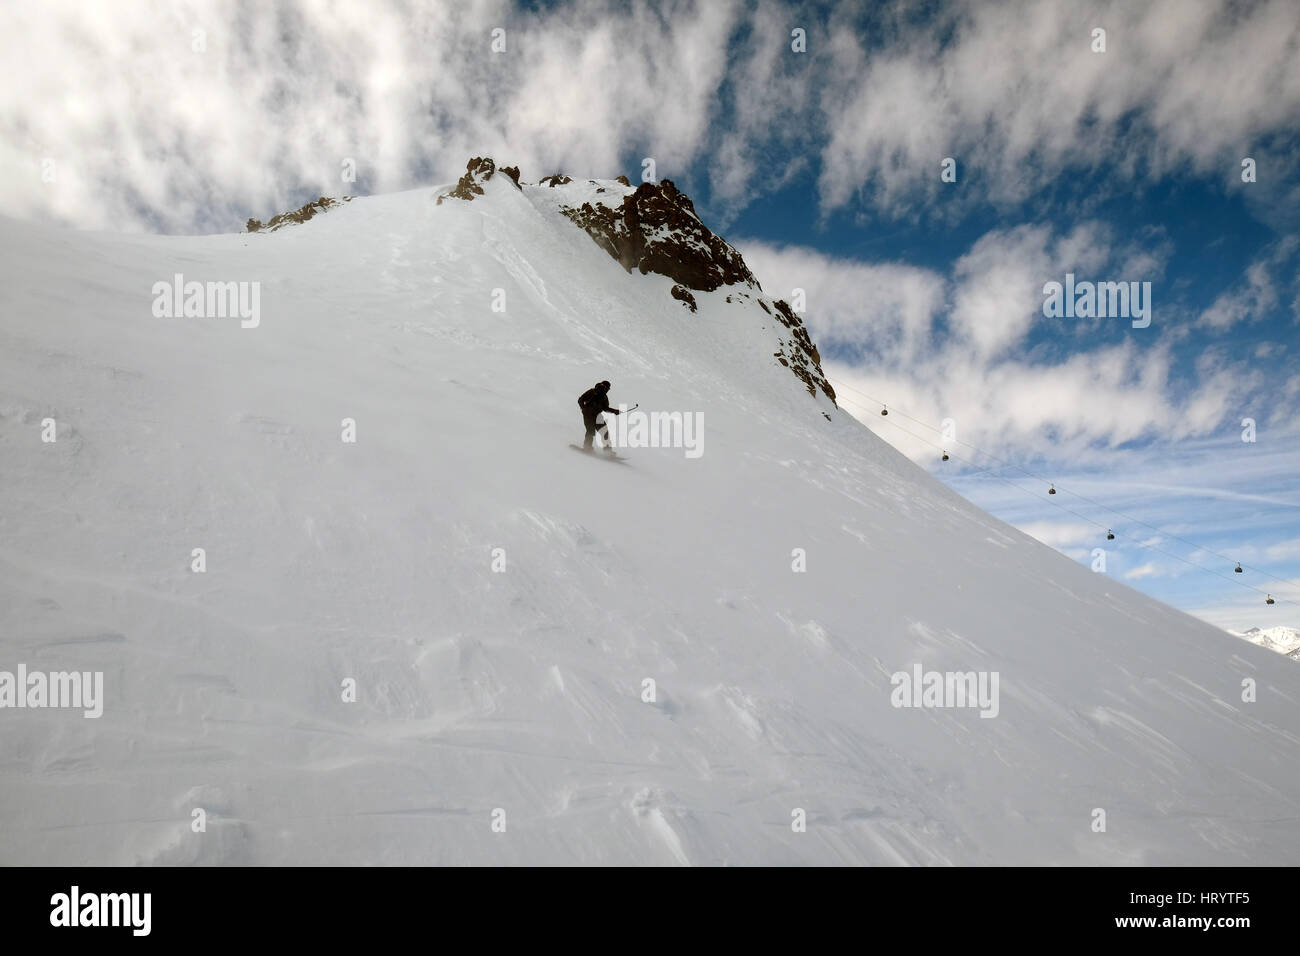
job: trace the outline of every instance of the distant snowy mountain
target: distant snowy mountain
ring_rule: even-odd
[[[0,864],[1300,864],[1300,668],[1091,571],[970,505],[839,410],[801,317],[770,293],[673,185],[552,177],[532,185],[515,169],[476,159],[458,184],[308,207],[242,234],[186,238],[86,233],[0,219],[0,704]],[[576,396],[603,378],[635,413],[616,421],[627,461],[619,466],[569,449],[583,434]],[[102,715],[15,703],[31,674],[102,674]]]
[[[1266,628],[1252,627],[1244,631],[1228,631],[1235,636],[1240,637],[1260,646],[1288,656],[1295,660],[1300,660],[1300,628],[1281,626]]]

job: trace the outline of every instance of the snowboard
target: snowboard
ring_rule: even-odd
[[[596,449],[588,450],[575,444],[569,444],[570,448],[587,455],[604,460],[621,463],[626,463],[629,459],[616,453],[612,454],[602,449]]]

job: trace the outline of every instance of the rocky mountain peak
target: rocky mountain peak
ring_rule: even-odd
[[[758,283],[736,250],[702,223],[689,196],[678,190],[671,180],[665,179],[657,183],[643,182],[616,205],[586,202],[577,207],[562,207],[561,211],[584,230],[629,272],[636,268],[643,274],[652,272],[667,276],[686,289],[696,291],[712,291],[724,285],[743,283],[758,288]]]
[[[494,160],[489,157],[474,157],[468,161],[466,171],[461,177],[455,187],[437,198],[437,204],[441,205],[444,199],[453,198],[470,201],[484,193],[482,185],[493,177],[498,172],[506,175],[518,189],[520,185],[519,178],[520,172],[518,167],[496,167]]]

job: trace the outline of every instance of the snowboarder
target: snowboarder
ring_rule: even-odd
[[[594,436],[599,428],[605,449],[612,450],[612,443],[609,435],[607,423],[603,419],[598,421],[598,416],[605,412],[619,415],[620,411],[608,404],[608,395],[611,385],[609,381],[601,381],[580,396],[578,400],[586,429],[583,450],[592,451]]]

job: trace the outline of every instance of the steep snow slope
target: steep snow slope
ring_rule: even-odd
[[[559,211],[560,189],[515,186],[498,175],[474,201],[433,202],[438,189],[354,201],[274,234],[176,238],[84,234],[4,221],[0,306],[0,669],[103,670],[106,702],[98,721],[67,710],[0,710],[0,863],[1026,863],[1300,863],[1300,669],[1079,566],[965,503],[809,390],[772,357],[780,330],[758,305],[725,301],[736,286],[696,294],[697,314],[672,297],[668,277],[628,273]],[[582,432],[575,396],[600,377],[614,381],[613,400],[704,415],[704,455],[691,461],[680,449],[632,449],[621,468],[569,451]],[[181,272],[187,280],[261,281],[260,326],[228,318],[154,318],[152,285]],[[892,707],[890,674],[925,670],[998,672],[999,712]],[[207,572],[191,572],[191,549],[206,548]],[[356,420],[356,443],[340,441],[342,419]],[[58,441],[41,442],[43,419],[56,419]],[[207,811],[207,832],[191,832],[193,809]],[[807,572],[791,571],[794,548],[806,550]],[[1092,832],[1094,807],[1106,810],[1106,832]],[[1257,701],[1242,701],[1242,679],[1256,681]],[[791,829],[795,808],[807,811],[807,832]],[[642,701],[644,679],[657,681],[656,701]]]

